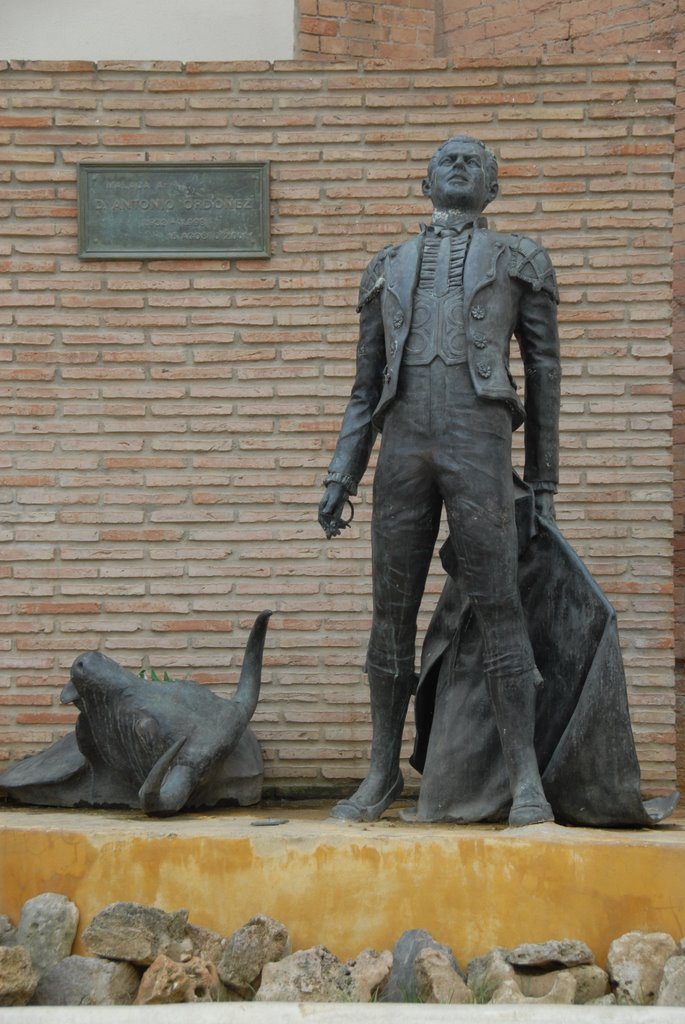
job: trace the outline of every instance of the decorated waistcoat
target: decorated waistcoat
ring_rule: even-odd
[[[513,430],[525,422],[525,480],[530,483],[554,484],[558,478],[558,426],[560,395],[560,366],[556,308],[558,294],[554,272],[546,251],[526,236],[491,232],[482,216],[475,222],[464,261],[461,312],[466,360],[476,396],[485,400],[504,402],[511,412]],[[326,480],[339,482],[353,495],[365,470],[377,431],[382,429],[384,415],[396,396],[400,370],[407,348],[415,354],[414,340],[410,341],[427,230],[401,245],[386,247],[371,260],[362,278],[359,295],[360,329],[355,380]],[[509,369],[509,349],[512,336],[518,340],[525,370],[525,395],[522,403]],[[421,329],[420,318],[414,330],[414,338]]]
[[[414,297],[410,330],[404,347],[402,366],[428,365],[438,356],[447,366],[466,362],[466,349],[463,310],[463,276],[464,262],[470,237],[470,231],[428,235],[425,239],[418,282]]]

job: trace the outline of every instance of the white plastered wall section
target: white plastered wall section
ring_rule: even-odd
[[[131,0],[3,0],[0,4],[0,59],[40,60],[217,61],[292,59],[294,50],[295,0]]]

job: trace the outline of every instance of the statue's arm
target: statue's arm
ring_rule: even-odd
[[[382,282],[382,266],[377,256],[365,271],[360,288],[360,330],[357,350],[355,379],[344,415],[335,450],[325,480],[325,492],[319,507],[319,521],[325,530],[324,519],[329,525],[332,519],[341,519],[344,505],[348,497],[357,493],[357,487],[366,469],[377,432],[372,422],[372,416],[380,398],[382,387],[382,374],[385,363],[385,346],[381,308],[379,280]]]
[[[520,241],[518,273],[511,275],[518,277],[522,286],[516,335],[523,359],[525,375],[525,459],[524,478],[534,489],[539,513],[553,518],[553,494],[556,490],[559,476],[559,422],[561,369],[557,314],[558,293],[553,268],[546,251],[524,237]]]

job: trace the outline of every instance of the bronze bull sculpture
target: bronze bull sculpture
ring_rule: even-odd
[[[70,679],[60,695],[61,704],[73,703],[80,712],[74,731],[43,751],[19,762],[0,775],[0,791],[20,803],[67,807],[138,807],[148,814],[164,816],[229,801],[243,805],[257,804],[262,794],[263,762],[258,742],[248,724],[256,707],[260,689],[263,651],[270,610],[258,615],[248,638],[237,691],[231,700],[222,698],[204,686],[191,681],[148,682],[98,652],[83,653],[73,662]]]

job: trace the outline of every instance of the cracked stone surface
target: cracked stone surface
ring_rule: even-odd
[[[46,892],[26,901],[23,906],[17,931],[17,942],[28,950],[35,971],[39,978],[71,953],[79,921],[79,911],[75,904],[63,895],[51,892]]]
[[[260,985],[264,967],[267,963],[280,961],[291,952],[291,943],[287,928],[281,923],[265,915],[256,915],[227,939],[218,966],[219,977],[227,987],[245,999],[253,998]]]
[[[666,962],[678,949],[674,939],[667,933],[633,931],[624,934],[610,944],[607,956],[607,967],[618,1005],[650,1005],[654,1003],[661,984]]]
[[[349,968],[341,963],[329,950],[322,946],[317,946],[293,954],[279,961],[266,964],[263,970],[261,986],[255,997],[255,1001],[319,1002],[358,1002],[358,992]]]

